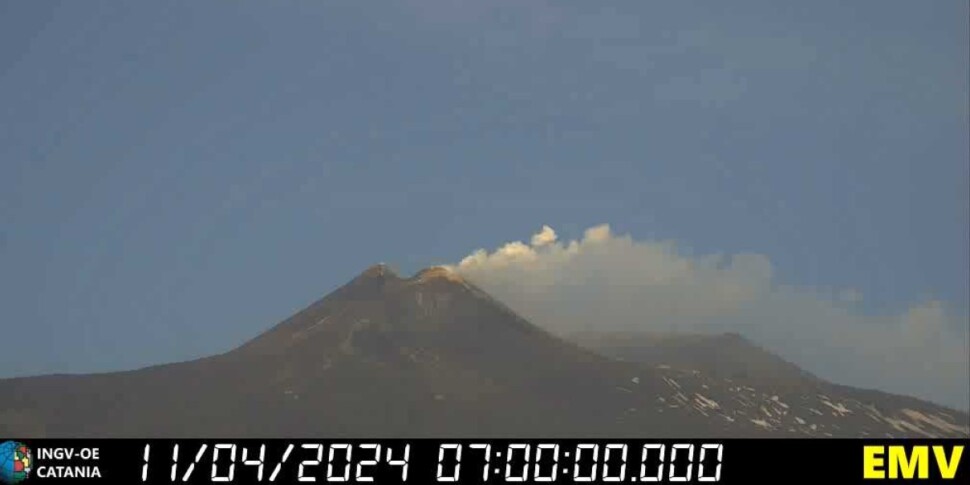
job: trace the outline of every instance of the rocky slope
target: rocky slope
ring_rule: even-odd
[[[589,350],[540,330],[464,279],[443,268],[429,268],[410,278],[400,277],[381,264],[238,348],[209,358],[124,372],[89,375],[58,375],[0,380],[0,436],[117,437],[525,437],[707,437],[780,436],[967,436],[967,415],[913,399],[808,382],[790,390],[771,382],[754,384],[735,375],[645,361],[625,361]]]

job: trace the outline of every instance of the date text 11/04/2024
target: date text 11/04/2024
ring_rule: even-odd
[[[580,443],[565,445],[554,443],[443,443],[437,445],[437,455],[416,460],[410,444],[348,443],[289,443],[271,456],[265,445],[241,445],[233,443],[203,443],[190,446],[175,444],[162,450],[149,444],[144,445],[141,481],[158,482],[162,475],[170,482],[254,482],[299,481],[406,483],[416,470],[421,481],[433,479],[441,483],[559,482],[716,482],[720,481],[724,446],[717,443],[694,444],[626,443]],[[429,456],[435,452],[420,446]]]

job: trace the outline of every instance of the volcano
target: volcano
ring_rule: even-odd
[[[717,361],[672,360],[669,365],[644,356],[663,357],[664,345],[644,345],[639,358],[625,358],[602,346],[581,345],[541,330],[448,268],[433,267],[403,279],[384,265],[375,265],[325,297],[234,350],[202,359],[122,372],[84,375],[54,375],[0,380],[0,435],[26,437],[259,437],[322,438],[517,437],[666,437],[873,436],[968,436],[967,414],[915,399],[830,385],[775,358],[760,359],[756,366],[777,368],[742,374],[720,371]],[[782,377],[761,380],[762,374]]]

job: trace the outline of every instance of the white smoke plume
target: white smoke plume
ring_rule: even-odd
[[[453,268],[540,326],[560,334],[581,331],[636,330],[715,333],[738,332],[821,377],[843,384],[913,395],[967,410],[970,378],[968,317],[949,314],[941,301],[924,301],[897,315],[870,315],[857,310],[863,295],[856,289],[827,290],[779,284],[774,280],[771,261],[761,254],[710,255],[700,256],[684,255],[673,242],[633,240],[630,236],[614,235],[607,224],[589,228],[581,239],[562,243],[552,228],[545,225],[528,243],[512,241],[491,252],[479,248]]]

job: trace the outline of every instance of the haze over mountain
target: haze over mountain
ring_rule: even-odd
[[[753,343],[735,332],[717,335],[644,332],[603,332],[587,331],[568,335],[569,340],[618,360],[643,363],[656,367],[662,366],[683,369],[699,369],[709,377],[747,382],[774,387],[785,387],[822,384],[823,380]]]
[[[379,264],[308,307],[230,352],[197,360],[123,372],[88,375],[56,375],[0,380],[0,435],[22,437],[59,436],[395,437],[578,436],[628,437],[777,436],[967,436],[967,414],[911,398],[833,386],[803,374],[767,354],[748,360],[760,368],[742,375],[713,368],[703,359],[692,360],[690,351],[676,352],[687,359],[666,364],[622,361],[587,350],[535,326],[450,269],[432,267],[405,279]]]
[[[561,241],[553,228],[545,225],[528,240],[507,242],[490,251],[479,249],[453,265],[454,269],[536,324],[560,336],[582,332],[601,333],[708,334],[738,333],[818,376],[842,384],[879,389],[924,398],[966,410],[970,404],[970,316],[941,301],[931,299],[917,300],[898,310],[867,308],[863,293],[852,288],[797,286],[779,280],[772,258],[760,253],[696,254],[679,243],[614,233],[607,223],[587,228],[581,238]]]
[[[966,410],[970,404],[967,355],[970,301],[970,34],[968,1],[926,3],[900,0],[791,2],[472,0],[377,2],[331,0],[324,2],[4,2],[0,9],[0,300],[1,378],[130,369],[224,353],[341,285],[380,257],[401,265],[403,275],[436,264],[456,264],[475,247],[489,250],[458,272],[530,322],[559,337],[576,330],[697,333],[714,336],[734,332],[823,379],[914,396]],[[527,238],[543,222],[559,231],[562,247],[544,231],[538,249]],[[618,233],[596,229],[605,221]]]

